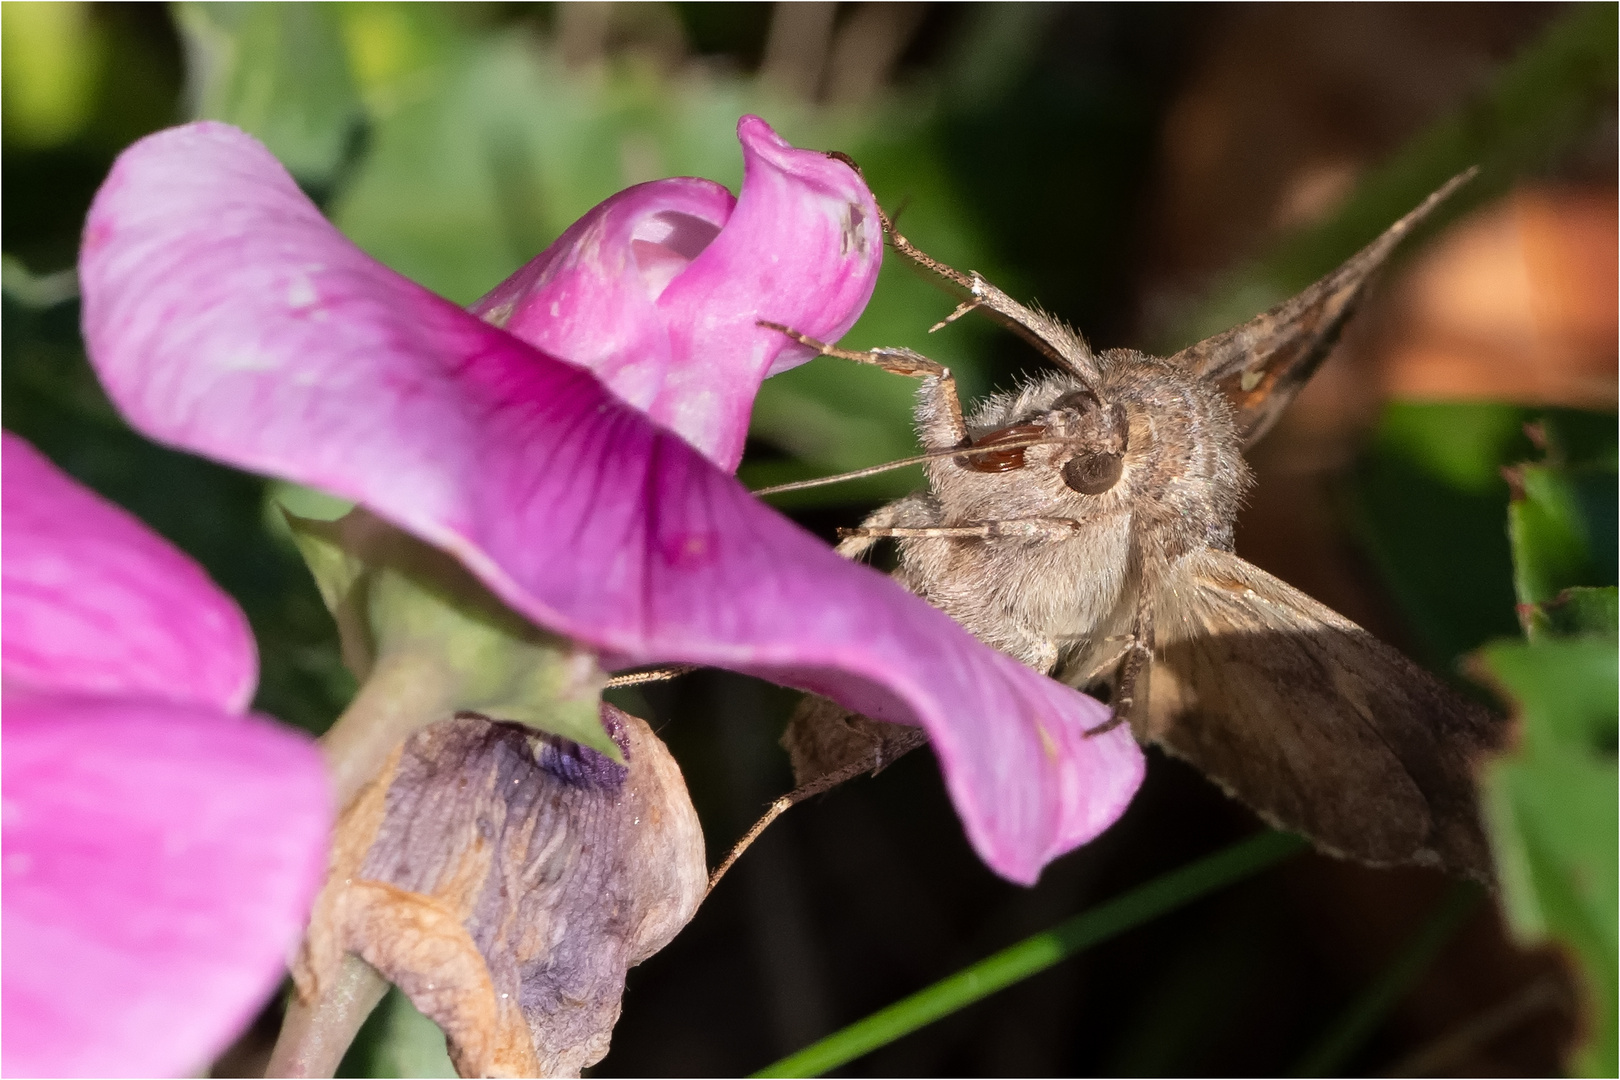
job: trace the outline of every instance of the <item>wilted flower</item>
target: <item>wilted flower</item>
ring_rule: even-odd
[[[729,668],[822,694],[876,718],[918,724],[928,731],[971,842],[1007,878],[1032,882],[1045,862],[1094,836],[1117,817],[1140,781],[1143,761],[1127,730],[1085,738],[1107,716],[1101,705],[980,644],[954,623],[870,568],[850,564],[754,498],[730,476],[759,379],[809,355],[755,322],[765,319],[831,338],[851,324],[868,294],[882,245],[869,195],[852,170],[832,159],[786,146],[757,118],[740,124],[748,171],[735,208],[703,182],[671,181],[635,188],[600,208],[478,308],[508,333],[381,267],[336,232],[259,143],[222,124],[196,124],[151,136],[124,153],[94,203],[80,262],[86,340],[104,385],[133,424],[156,439],[351,499],[393,524],[452,554],[509,606],[537,624],[599,651],[609,666],[681,661]]]
[[[323,872],[332,801],[322,761],[309,739],[246,711],[256,680],[257,655],[244,617],[196,565],[124,512],[73,483],[27,443],[7,432],[3,445],[3,922],[4,1072],[8,1075],[177,1075],[205,1065],[246,1024],[278,983]]]

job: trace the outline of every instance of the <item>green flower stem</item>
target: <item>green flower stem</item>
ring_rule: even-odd
[[[1265,832],[1176,870],[974,964],[755,1073],[756,1077],[816,1076],[844,1064],[1008,986],[1040,972],[1083,949],[1103,941],[1266,868],[1307,846],[1302,838],[1281,832]]]
[[[382,657],[370,672],[352,702],[320,741],[334,785],[337,805],[342,809],[377,774],[390,754],[414,732],[432,722],[448,717],[458,681],[456,673],[433,657],[404,652]]]
[[[1406,944],[1387,969],[1356,999],[1342,1016],[1300,1060],[1293,1073],[1296,1077],[1318,1077],[1342,1074],[1343,1065],[1412,986],[1479,903],[1484,891],[1474,882],[1459,881],[1454,883],[1420,928]]]
[[[338,974],[330,986],[323,986],[318,999],[312,1002],[303,1001],[295,990],[290,996],[284,1021],[265,1073],[266,1077],[332,1077],[364,1022],[386,994],[389,985],[376,970],[355,956],[345,957]]]

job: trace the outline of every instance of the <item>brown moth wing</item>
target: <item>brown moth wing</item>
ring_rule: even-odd
[[[1251,446],[1268,430],[1330,352],[1347,320],[1353,313],[1369,280],[1408,234],[1478,171],[1471,169],[1451,179],[1344,264],[1296,296],[1241,325],[1182,350],[1170,359],[1221,389],[1234,406],[1244,447]]]
[[[1278,826],[1304,834],[1328,851],[1375,865],[1410,863],[1439,866],[1490,884],[1493,875],[1473,778],[1473,759],[1500,741],[1502,723],[1336,612],[1228,552],[1205,550],[1185,557],[1154,597],[1158,649],[1147,716],[1137,719],[1138,735],[1193,763],[1232,794]]]
[[[911,750],[927,742],[927,735],[921,728],[895,723],[871,720],[819,695],[806,694],[795,711],[781,739],[781,745],[789,751],[796,789],[805,789],[834,776],[841,782],[864,772],[875,774]]]

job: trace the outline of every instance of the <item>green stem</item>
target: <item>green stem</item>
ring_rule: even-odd
[[[369,965],[354,955],[345,957],[337,974],[314,1001],[305,1002],[295,988],[290,997],[280,1033],[267,1067],[266,1077],[332,1078],[363,1023],[385,996],[389,984]]]
[[[1255,873],[1306,847],[1302,839],[1287,833],[1265,832],[1165,875],[978,962],[755,1073],[757,1077],[816,1076],[878,1048],[1012,984],[1048,968],[1071,955]]]
[[[393,750],[426,724],[451,716],[454,673],[431,657],[408,653],[379,660],[348,707],[320,741],[333,780],[338,807],[343,807],[377,775]]]
[[[1339,1074],[1344,1063],[1363,1043],[1387,1014],[1409,990],[1474,909],[1483,895],[1481,888],[1472,882],[1456,882],[1384,972],[1357,998],[1340,1018],[1300,1060],[1293,1073],[1296,1077],[1319,1077]]]

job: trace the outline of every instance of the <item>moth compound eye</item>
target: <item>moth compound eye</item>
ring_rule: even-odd
[[[1123,454],[1087,454],[1083,453],[1076,456],[1063,466],[1062,473],[1065,484],[1078,493],[1089,495],[1101,494],[1112,488],[1119,480],[1123,467]]]
[[[1091,390],[1074,390],[1062,396],[1052,406],[1053,410],[1067,410],[1083,415],[1099,408],[1101,404],[1098,398]]]

